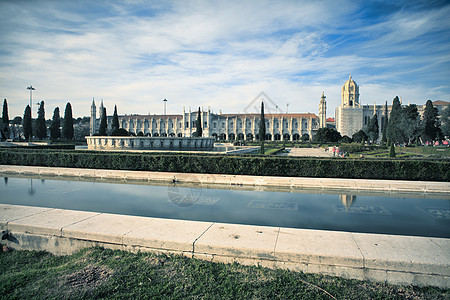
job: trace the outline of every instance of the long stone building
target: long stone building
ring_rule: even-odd
[[[125,115],[119,116],[119,123],[120,127],[135,134],[142,132],[143,135],[155,137],[165,136],[176,137],[195,137],[198,111],[186,111],[184,107],[181,115]],[[202,110],[201,115],[203,134],[204,137],[213,137],[219,140],[250,140],[259,139],[259,132],[260,114],[219,114],[213,113],[209,110]],[[305,133],[311,138],[319,128],[319,119],[314,113],[281,113],[273,114],[269,113],[265,114],[266,130],[266,140],[299,140]],[[91,123],[90,134],[98,133],[99,121],[96,115],[96,106],[93,99],[91,110]],[[108,117],[108,127],[111,129],[112,117]],[[103,110],[103,103],[102,101],[99,111]]]
[[[360,99],[359,87],[351,76],[342,87],[341,98],[341,105],[335,109],[335,123],[329,122],[326,116],[327,105],[326,96],[322,93],[319,103],[319,116],[313,113],[265,113],[266,131],[266,140],[286,140],[293,141],[301,139],[304,134],[312,138],[320,127],[335,127],[338,132],[349,137],[369,124],[370,119],[376,114],[379,122],[379,137],[381,138],[385,117],[386,103],[391,104],[395,95],[391,95],[389,100],[384,100],[385,104],[377,105],[361,104]],[[177,137],[195,137],[198,112],[190,110],[186,111],[184,107],[181,115],[125,115],[119,116],[119,126],[137,135],[140,131],[144,135],[154,137],[166,136]],[[219,140],[250,140],[259,139],[259,130],[260,114],[256,113],[221,114],[213,113],[209,108],[201,111],[203,137],[213,137]],[[93,99],[91,107],[90,135],[98,132],[99,122],[96,112],[96,105]],[[450,103],[445,101],[433,101],[434,106],[440,111],[449,105]],[[423,114],[425,105],[417,105],[419,115]],[[111,129],[112,117],[108,117],[108,127]],[[392,105],[387,105],[387,113],[390,114]],[[103,112],[103,100],[100,106],[99,112]]]

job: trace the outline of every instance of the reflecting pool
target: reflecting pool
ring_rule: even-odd
[[[322,190],[257,191],[233,187],[221,189],[199,186],[182,186],[178,184],[162,185],[137,184],[59,180],[46,178],[2,177],[0,181],[0,203],[79,210],[129,215],[203,221],[285,227],[361,232],[440,237],[450,238],[450,200],[445,195],[435,196],[416,194],[406,195],[358,193],[345,193],[336,194]]]

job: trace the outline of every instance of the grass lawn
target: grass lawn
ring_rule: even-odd
[[[168,256],[145,253],[132,254],[128,252],[108,250],[97,248],[90,248],[70,256],[54,256],[46,252],[24,251],[12,251],[0,253],[0,298],[5,299],[56,298],[84,299],[88,298],[157,299],[178,299],[182,298],[197,299],[450,299],[450,290],[428,287],[398,286],[354,280],[343,279],[336,277],[300,273],[283,270],[274,270],[260,267],[215,263],[173,255]]]

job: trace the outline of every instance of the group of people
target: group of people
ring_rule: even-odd
[[[340,151],[339,147],[335,146],[331,147],[326,147],[325,149],[326,153],[328,151],[333,154],[333,157],[344,157],[348,156],[348,153],[346,152]]]

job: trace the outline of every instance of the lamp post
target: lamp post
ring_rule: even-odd
[[[31,85],[28,87],[27,88],[30,92],[30,108],[32,114],[32,91],[36,89]]]
[[[166,99],[163,100],[164,104],[164,117],[166,114],[166,104],[168,100]]]

